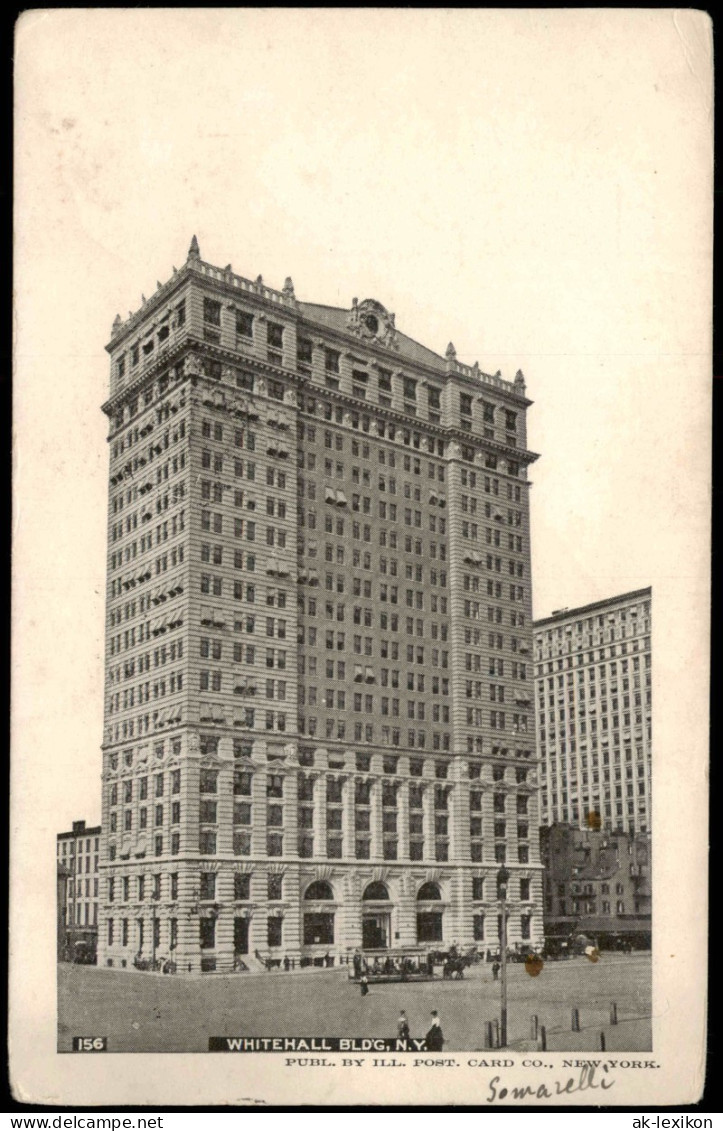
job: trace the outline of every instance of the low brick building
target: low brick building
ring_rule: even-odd
[[[600,830],[583,830],[568,824],[555,824],[541,829],[541,857],[544,866],[543,881],[545,932],[548,949],[559,950],[573,947],[575,938],[583,934],[601,948],[621,948],[630,945],[637,949],[649,949],[651,936],[651,847],[649,835]]]

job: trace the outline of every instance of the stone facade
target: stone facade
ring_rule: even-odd
[[[497,870],[508,866],[510,942],[542,938],[542,897],[531,659],[532,640],[527,466],[537,457],[526,449],[524,378],[508,381],[459,362],[451,344],[443,358],[402,334],[383,304],[367,299],[344,310],[298,302],[290,279],[280,292],[203,262],[194,238],[186,264],[124,323],[117,317],[110,341],[108,577],[100,962],[171,959],[179,971],[226,970],[267,957],[344,960],[355,950],[497,943]]]

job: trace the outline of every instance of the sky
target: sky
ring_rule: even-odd
[[[395,313],[398,329],[442,354],[451,340],[461,361],[511,379],[521,367],[528,386],[528,446],[542,456],[531,470],[532,576],[535,617],[652,584],[662,686],[691,667],[707,634],[711,200],[710,33],[702,14],[671,10],[325,10],[69,9],[27,12],[17,29],[14,525],[15,535],[13,729],[16,797],[38,793],[37,835],[49,837],[79,818],[99,822],[107,481],[106,419],[99,409],[108,392],[107,342],[116,312],[124,318],[183,262],[194,232],[205,260],[279,288],[290,274],[300,300],[349,307],[353,298],[375,298]]]

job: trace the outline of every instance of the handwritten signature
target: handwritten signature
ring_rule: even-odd
[[[564,1095],[569,1095],[593,1089],[609,1090],[615,1083],[614,1079],[603,1076],[595,1077],[599,1067],[592,1065],[586,1065],[582,1067],[578,1078],[570,1077],[564,1082],[559,1079],[535,1085],[505,1087],[499,1076],[494,1076],[488,1085],[489,1093],[484,1099],[489,1104],[504,1100],[519,1100],[533,1097],[537,1099],[550,1099]],[[608,1067],[603,1065],[603,1072],[608,1073]]]

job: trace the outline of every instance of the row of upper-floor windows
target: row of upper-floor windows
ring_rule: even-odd
[[[606,648],[601,648],[597,652],[579,653],[574,658],[570,656],[540,663],[541,653],[537,645],[535,650],[536,668],[538,677],[555,671],[559,672],[565,670],[569,671],[574,667],[589,670],[589,666],[597,661],[615,660],[619,657],[631,656],[639,652],[643,652],[645,667],[651,668],[650,637],[645,637],[642,642],[636,639],[629,643],[613,644]]]
[[[352,740],[356,743],[373,743],[380,741],[386,747],[399,747],[403,745],[401,731],[397,728],[382,725],[380,731],[371,723],[355,722],[347,728],[346,720],[330,717],[326,717],[324,729],[320,727],[320,720],[315,716],[307,717],[301,714],[298,719],[299,734],[312,737],[325,735],[326,741],[338,741],[342,742]],[[407,748],[423,750],[427,745],[427,731],[410,729],[407,734]],[[448,752],[451,747],[449,734],[434,731],[431,736],[431,743],[433,751]]]
[[[239,337],[249,339],[254,338],[254,325],[258,317],[249,311],[234,306],[233,310],[235,334]],[[298,333],[296,337],[296,362],[301,371],[310,371],[313,358],[313,340]],[[283,324],[264,318],[265,328],[265,342],[271,352],[283,350],[285,328]],[[494,422],[496,409],[504,412],[504,422],[506,430],[515,430],[518,413],[503,408],[492,401],[483,401],[483,417],[486,422]],[[221,302],[207,296],[203,299],[203,318],[206,326],[221,329]],[[340,351],[327,346],[323,348],[323,365],[325,373],[332,375],[340,375]],[[416,402],[419,382],[413,377],[401,375],[401,389],[405,402]],[[352,380],[356,394],[365,396],[369,374],[366,368],[352,368]],[[392,371],[378,367],[378,386],[380,394],[392,394]],[[429,407],[434,410],[440,410],[442,388],[426,383]],[[459,393],[459,410],[463,417],[471,416],[473,399],[472,394]]]
[[[636,622],[640,618],[648,618],[650,614],[650,602],[645,602],[639,606],[630,607],[594,617],[590,617],[575,622],[574,627],[575,632],[579,634],[584,631],[589,632],[596,628],[603,628],[612,623]],[[546,629],[538,635],[541,640],[561,639],[565,635],[573,632],[573,625],[569,624]]]
[[[128,365],[131,371],[138,366],[141,356],[145,358],[150,357],[153,353],[156,345],[160,346],[169,338],[171,330],[180,329],[186,324],[186,312],[185,299],[181,302],[169,309],[160,318],[157,330],[151,335],[145,334],[142,339],[131,344],[128,350],[116,357],[116,374],[119,379],[124,379]]]
[[[181,770],[177,769],[166,773],[162,772],[151,775],[144,775],[136,779],[128,778],[121,781],[111,783],[108,790],[109,805],[114,806],[118,804],[120,798],[126,805],[134,799],[134,784],[137,789],[137,795],[140,800],[146,800],[149,796],[149,787],[155,797],[162,797],[166,791],[177,795],[181,790]],[[115,768],[112,761],[110,767]]]
[[[140,540],[140,550],[138,539],[127,545],[121,550],[111,552],[109,560],[109,569],[113,571],[135,560],[150,548],[150,542],[143,536]],[[149,580],[153,576],[158,576],[172,568],[184,562],[184,546],[181,544],[168,552],[157,556],[153,563],[148,562],[145,580]],[[184,528],[178,523],[176,533],[181,532]],[[156,546],[160,536],[157,535]],[[153,535],[149,535],[149,540]]]
[[[114,524],[117,539],[132,533],[152,520],[154,513],[157,517],[186,498],[186,482],[180,481],[153,499],[145,499],[139,508],[118,523]],[[153,546],[152,530],[150,529],[144,540],[142,553]],[[172,533],[174,534],[183,529],[183,525],[177,520],[172,522]],[[162,526],[156,529],[159,531],[157,541],[164,540],[168,535],[166,525],[165,532],[161,538]]]
[[[422,512],[406,508],[398,514],[396,506],[393,504],[379,503],[379,519],[402,523],[406,526],[413,526],[418,529],[422,528]],[[378,531],[378,545],[395,549],[399,548],[400,539],[404,536],[395,530],[388,531],[384,528]],[[365,523],[363,524],[355,520],[351,524],[351,535],[353,539],[372,542],[372,525]],[[430,533],[444,536],[447,532],[446,518],[432,514],[428,516],[427,528]],[[300,507],[298,513],[298,526],[316,530],[316,513]],[[308,556],[315,556],[314,552],[310,552],[307,545]],[[424,553],[419,542],[420,550],[415,552]],[[221,493],[217,501],[221,501]]]
[[[180,638],[163,644],[151,651],[126,659],[123,664],[112,665],[108,667],[109,684],[117,683],[148,671],[164,666],[168,663],[173,663],[183,658],[184,650],[184,639]]]
[[[431,540],[426,546],[423,539],[401,534],[396,530],[383,529],[379,533],[379,543],[381,547],[444,562],[447,560],[447,543]],[[352,547],[352,563],[355,568],[372,569],[372,557],[371,552]],[[337,560],[337,564],[342,564],[345,560],[345,548],[343,544],[325,543],[325,561]],[[300,547],[307,558],[315,558],[318,553],[318,543],[314,537],[304,540]],[[313,530],[316,526],[316,514],[312,510],[305,514],[300,510],[299,524]],[[391,558],[388,570],[381,568],[381,563],[387,563],[386,556],[381,556],[378,560],[380,572],[387,572],[392,576],[398,575],[398,562]],[[337,537],[343,536],[344,527],[339,528],[338,519],[335,529]],[[377,569],[377,561],[373,567]]]
[[[297,463],[299,467],[309,471],[321,470],[321,464],[317,462],[317,453],[306,449],[299,449],[297,455]],[[420,476],[423,474],[423,462],[421,458],[404,455],[399,465],[405,472]],[[371,486],[371,470],[352,465],[351,472],[352,482]],[[347,473],[346,465],[340,461],[333,463],[328,457],[324,457],[324,469],[327,474],[332,474],[333,468],[337,478],[344,478]],[[376,484],[378,490],[396,494],[397,478],[380,474]],[[488,476],[480,477],[480,488],[484,482],[485,493],[500,497],[499,480]],[[371,459],[370,445],[351,440],[351,456]],[[445,483],[445,471],[443,465],[436,465],[430,462],[428,466],[428,479],[436,479],[441,483]],[[397,464],[395,453],[379,449],[379,463],[392,468]],[[507,483],[507,499],[521,501],[521,490],[519,486]],[[485,460],[486,467],[494,470],[497,466],[497,457],[488,454]],[[334,450],[341,453],[344,449],[343,438],[340,434],[336,439]],[[315,437],[315,430],[307,425],[307,431],[311,430]],[[476,485],[476,474],[473,479]],[[331,442],[327,447],[332,448]]]
[[[134,458],[135,470],[153,462],[156,456],[159,456],[186,437],[187,432],[185,419],[180,420],[149,441],[145,438],[155,430],[157,422],[149,416],[144,423],[131,426],[124,434],[116,437],[111,445],[111,459],[116,460],[142,443],[146,444],[141,455]],[[146,405],[151,403],[153,393],[147,392],[144,396]],[[136,403],[136,413],[138,408]]]
[[[607,687],[602,685],[598,687],[589,686],[585,698],[585,688],[581,686],[577,701],[579,712],[584,715],[586,705],[594,710],[594,705],[599,705],[601,713],[611,710],[616,711],[621,703],[617,688],[608,695]],[[557,710],[561,717],[565,717],[566,709],[569,716],[574,718],[576,701],[571,688],[566,699],[561,695],[550,691],[546,700],[541,689],[538,694],[538,704],[542,713],[548,706],[552,714]],[[643,704],[643,696],[640,687],[640,676],[635,676],[635,688],[632,700],[628,688],[628,680],[623,681],[622,707],[628,708],[633,704],[638,707]],[[646,691],[645,704],[650,707],[650,691]]]

